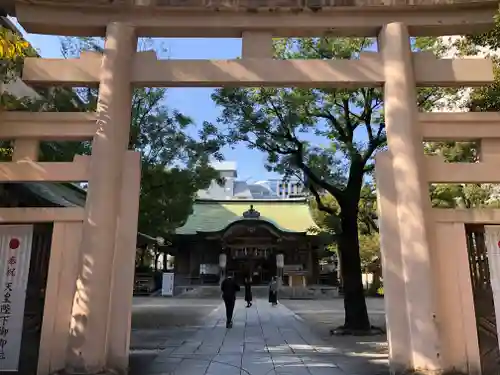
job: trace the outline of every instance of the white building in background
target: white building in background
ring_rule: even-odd
[[[297,179],[288,180],[278,179],[264,180],[253,183],[242,180],[238,180],[237,167],[236,162],[226,161],[211,164],[219,173],[223,181],[212,181],[211,185],[207,189],[198,191],[198,199],[229,200],[262,199],[284,199],[303,198],[307,196],[306,190],[302,182]]]
[[[307,196],[307,191],[302,181],[295,179],[284,180],[282,179],[271,179],[269,180],[259,181],[252,185],[258,187],[262,187],[272,192],[282,199],[295,198],[301,198]]]

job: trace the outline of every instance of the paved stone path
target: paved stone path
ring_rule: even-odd
[[[148,367],[143,369],[142,374],[159,375],[319,375],[376,375],[372,368],[369,372],[361,371],[367,366],[360,366],[361,362],[349,358],[355,358],[358,353],[351,353],[347,350],[336,348],[320,338],[290,310],[281,304],[273,308],[264,300],[255,301],[253,307],[246,309],[242,300],[238,300],[235,311],[233,329],[225,329],[224,309],[221,305],[206,318],[206,324],[201,327],[188,338],[170,338],[162,345],[164,349]]]
[[[212,311],[220,306],[221,300],[182,300],[174,298],[150,297],[135,297],[133,301],[131,340],[130,347],[129,375],[145,375],[144,370],[157,356],[165,347],[165,343],[180,342],[193,336],[206,322],[206,318]]]

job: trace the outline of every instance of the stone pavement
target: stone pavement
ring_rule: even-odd
[[[134,297],[132,314],[129,371],[129,375],[145,375],[144,370],[157,356],[165,347],[165,342],[181,341],[193,336],[205,323],[208,315],[220,306],[220,299],[212,300],[182,300],[174,298],[150,297]]]
[[[142,374],[157,375],[317,375],[371,375],[388,373],[385,366],[370,366],[370,361],[375,358],[355,352],[344,346],[336,346],[326,342],[315,333],[293,312],[281,304],[273,308],[264,300],[255,301],[253,307],[246,309],[242,300],[238,300],[235,311],[233,329],[225,329],[224,310],[222,304],[205,319],[205,324],[197,329],[190,337],[179,338],[171,337],[162,344],[163,349],[148,367],[142,369]]]

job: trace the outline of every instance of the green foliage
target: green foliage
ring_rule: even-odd
[[[434,184],[430,186],[430,196],[433,207],[448,208],[470,208],[483,206],[488,199],[491,193],[491,186],[487,185],[473,184]],[[476,143],[472,142],[429,142],[424,145],[425,153],[431,155],[438,155],[448,162],[472,163],[478,161],[478,148]]]
[[[155,236],[160,235],[167,236],[183,223],[191,212],[196,193],[199,189],[204,188],[218,175],[208,164],[208,157],[212,154],[219,158],[219,142],[206,135],[197,139],[187,135],[194,125],[191,119],[175,111],[169,110],[165,105],[166,90],[161,88],[142,88],[134,90],[132,100],[132,115],[129,148],[142,152],[142,173],[139,220],[139,231]],[[96,111],[99,90],[91,88],[78,88],[74,90],[52,88],[42,93],[43,101],[37,102],[23,103],[25,110],[66,111]],[[70,161],[77,154],[89,154],[91,150],[91,142],[42,143],[42,160],[61,161]],[[61,49],[64,56],[68,58],[78,56],[81,51],[89,50],[102,53],[103,41],[97,38],[62,38]],[[153,43],[147,39],[140,42],[141,49],[152,49]]]
[[[385,134],[381,111],[382,107],[381,93],[378,89],[366,88],[355,90],[329,88],[325,89],[286,89],[266,88],[244,89],[225,88],[217,90],[213,97],[214,101],[224,109],[219,121],[227,130],[224,135],[230,143],[243,142],[252,147],[268,153],[267,169],[289,175],[295,175],[303,179],[314,195],[322,191],[330,192],[342,207],[349,194],[357,201],[364,173],[373,170],[371,158],[377,148],[385,146]],[[307,39],[279,39],[274,42],[277,58],[327,59],[357,58],[360,52],[372,46],[375,40],[365,38],[311,38]],[[356,134],[365,131],[367,141],[360,141]],[[318,202],[320,210],[336,214],[322,206],[320,198]]]
[[[7,84],[18,78],[21,73],[24,60],[27,57],[37,57],[38,55],[36,50],[18,34],[7,28],[0,27],[0,79],[2,83]],[[52,111],[56,110],[67,111],[62,93],[69,92],[73,95],[71,90],[57,89],[43,90],[39,89],[40,98],[30,97],[18,97],[13,95],[6,91],[0,92],[0,110],[5,111]],[[12,146],[10,142],[1,141],[0,144],[0,160],[5,161],[10,160],[12,153]],[[52,144],[42,144],[42,154],[59,155],[59,150]],[[71,107],[74,111],[75,104]]]
[[[330,194],[326,194],[321,197],[322,201],[325,206],[329,207],[329,212],[327,212],[318,208],[317,200],[311,200],[310,204],[311,208],[311,214],[314,221],[318,227],[321,231],[326,232],[333,235],[340,233],[340,219],[339,215],[340,211],[340,207],[334,197]],[[335,212],[334,214],[330,212]]]
[[[361,265],[363,268],[367,267],[375,261],[380,255],[380,241],[379,232],[368,234],[359,234],[360,251]]]
[[[132,115],[129,148],[140,151],[142,156],[142,173],[139,220],[139,230],[153,235],[162,235],[166,237],[185,221],[191,212],[197,190],[207,187],[218,175],[209,165],[208,157],[222,158],[219,152],[220,142],[215,138],[211,138],[208,131],[197,138],[188,135],[194,126],[192,120],[178,112],[169,110],[165,105],[166,90],[162,88],[142,88],[134,90],[132,100]],[[17,98],[7,94],[2,95],[2,109],[21,111],[52,111],[56,112],[95,111],[97,107],[98,90],[93,88],[78,88],[73,90],[60,87],[53,87],[46,89],[37,89],[40,98]],[[91,154],[91,142],[42,142],[40,160],[47,161],[70,161],[78,154]],[[83,51],[103,52],[103,41],[98,38],[61,38],[61,51],[66,58],[77,57]],[[12,58],[15,64],[9,65],[9,77],[18,76],[25,56],[36,56],[36,52],[29,46],[24,53]],[[9,160],[12,150],[10,143],[1,143],[0,148],[0,159]],[[142,39],[139,48],[145,50],[155,47],[150,39]]]
[[[378,229],[376,222],[376,209],[375,205],[376,199],[372,185],[366,184],[362,189],[359,205],[358,225],[359,247],[362,268],[369,266],[380,253],[380,247]],[[329,194],[322,195],[322,202],[338,214],[334,215],[318,209],[317,200],[311,200],[311,210],[312,216],[320,231],[336,236],[341,233],[341,219],[339,215],[340,209],[336,200]],[[337,242],[328,245],[328,250],[334,252],[338,252]]]
[[[244,142],[250,147],[267,153],[267,168],[271,171],[301,177],[316,198],[319,209],[332,214],[338,214],[322,204],[318,194],[327,191],[335,198],[340,206],[357,206],[365,174],[373,171],[373,155],[386,145],[382,95],[381,91],[375,88],[343,89],[329,88],[325,89],[267,88],[241,89],[225,88],[216,91],[212,99],[224,109],[218,123],[224,128],[223,134],[230,143]],[[284,59],[357,59],[360,53],[374,46],[374,40],[369,38],[309,38],[305,39],[275,39],[276,57]],[[441,96],[456,94],[456,90],[430,89],[419,90],[418,103],[423,108],[437,105]],[[421,49],[433,47],[439,54],[445,47],[428,38],[416,41],[415,47]]]
[[[198,190],[209,185],[217,176],[215,171],[205,166],[199,166],[192,169],[184,168],[170,168],[166,170],[161,164],[143,164],[141,187],[139,222],[139,228],[146,233],[160,234],[164,236],[169,236],[178,227],[183,225],[188,217],[192,212],[192,206]]]
[[[366,250],[363,262],[367,261],[377,250],[376,226],[373,215],[374,209],[374,196],[369,203],[363,196],[366,178],[374,169],[373,156],[387,146],[383,113],[383,95],[379,88],[318,88],[314,89],[292,88],[260,88],[252,89],[236,88],[225,88],[217,90],[213,96],[215,103],[223,108],[218,124],[223,137],[230,143],[242,142],[250,147],[267,153],[267,170],[278,172],[287,176],[296,176],[302,179],[314,198],[314,208],[316,219],[324,231],[337,233],[345,291],[351,295],[346,300],[358,300],[362,291],[360,261],[360,242]],[[274,44],[276,57],[282,59],[358,59],[361,52],[373,49],[376,40],[369,38],[324,38],[277,39]],[[418,91],[417,104],[424,109],[439,106],[443,95],[451,96],[458,94],[454,89],[426,88]],[[434,40],[429,38],[415,41],[415,49],[431,49],[439,55],[445,48]],[[358,315],[352,319],[365,322],[362,309],[358,309]]]
[[[473,35],[468,35],[462,43],[462,51],[468,51],[470,55],[478,53],[478,47],[485,47],[494,50],[500,49],[500,15],[498,12],[495,16],[495,25],[489,32]]]
[[[500,47],[500,25],[498,15],[495,19],[496,24],[494,28],[487,33],[469,36],[457,39],[452,46],[456,48],[459,55],[468,56],[482,54],[493,59],[494,64],[495,82],[490,85],[470,90],[470,96],[466,105],[470,111],[500,111],[500,70],[499,59],[491,54]],[[499,206],[499,199],[494,199],[495,189],[491,184],[444,184],[430,186],[432,204],[436,207],[451,208],[467,208],[493,206]],[[476,162],[480,159],[478,153],[479,145],[475,142],[435,142],[426,144],[426,153],[440,155],[448,162]]]
[[[455,108],[457,101],[460,97],[460,92],[455,88],[444,88],[424,87],[418,89],[418,106],[420,111],[430,111],[434,110]],[[449,50],[449,46],[442,38],[428,37],[419,37],[414,39],[413,40],[413,49],[416,51],[425,51],[432,52],[435,56],[440,57],[446,54]]]
[[[219,152],[220,142],[206,131],[197,138],[188,135],[194,126],[193,121],[180,113],[165,106],[166,88],[137,88],[133,91],[131,129],[129,148],[141,152],[142,160],[142,172],[139,219],[139,230],[145,233],[167,237],[178,227],[183,224],[192,211],[192,206],[198,190],[207,187],[219,174],[209,166],[209,157],[222,158]],[[103,40],[95,38],[64,38],[61,42],[63,55],[67,57],[77,56],[82,51],[87,50],[103,52]],[[97,103],[97,90],[85,88],[76,91],[86,110],[95,110]],[[156,47],[150,39],[142,39],[139,43],[140,50],[150,50]]]
[[[470,109],[476,111],[500,111],[500,64],[499,57],[494,55],[500,48],[500,13],[495,16],[495,26],[489,32],[475,35],[469,35],[459,40],[455,43],[455,47],[459,50],[460,54],[467,56],[482,54],[493,59],[494,65],[495,81],[493,84],[472,90],[469,105]]]

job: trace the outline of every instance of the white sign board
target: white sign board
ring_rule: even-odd
[[[485,226],[485,233],[487,249],[488,260],[490,272],[490,279],[493,295],[497,327],[497,335],[499,342],[499,348],[500,346],[500,226]]]
[[[33,226],[29,225],[15,226],[0,226],[0,371],[18,371],[22,335],[25,301],[28,278],[32,244]]]
[[[162,286],[162,296],[173,296],[174,288],[174,273],[163,273]]]
[[[220,273],[220,266],[217,264],[200,264],[200,274],[203,275],[219,275]]]

